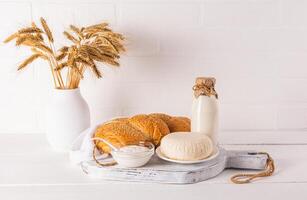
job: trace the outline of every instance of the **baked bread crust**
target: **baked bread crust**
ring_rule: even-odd
[[[130,144],[137,143],[141,141],[150,141],[156,146],[160,145],[160,142],[163,137],[171,132],[190,132],[190,122],[189,118],[185,117],[173,117],[166,114],[160,113],[155,113],[147,115],[144,114],[136,115],[130,118],[117,118],[107,122],[98,127],[93,137],[102,138],[113,144],[114,146],[121,147]],[[102,152],[106,153],[110,153],[111,149],[108,145],[100,141],[95,141],[97,148]]]
[[[166,135],[170,133],[170,131],[166,123],[162,120],[156,117],[148,115],[142,114],[140,115],[136,115],[130,118],[128,121],[130,125],[144,133],[145,136],[155,145],[159,145],[162,138]]]
[[[188,120],[187,122],[187,120],[180,117],[172,117],[169,122],[168,124],[169,128],[171,131],[172,132],[190,132],[190,125]]]
[[[173,117],[172,116],[162,113],[152,113],[148,115],[150,116],[154,116],[152,117],[160,118],[162,120],[168,125],[169,120]]]
[[[167,125],[171,133],[174,132],[190,132],[190,119],[186,117],[174,117],[161,113],[153,113],[149,115],[152,116],[159,118],[164,121]]]
[[[142,141],[146,141],[148,139],[141,131],[136,129],[129,125],[130,124],[126,121],[122,121],[120,120],[118,121],[114,120],[116,121],[111,121],[101,125],[96,131],[93,137],[102,138],[113,144],[114,146],[119,147],[126,146],[124,145],[135,143]],[[111,150],[109,146],[103,142],[99,141],[95,141],[95,143],[99,150],[105,153],[110,153]]]

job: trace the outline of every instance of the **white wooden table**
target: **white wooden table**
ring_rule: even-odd
[[[212,200],[217,199],[258,199],[302,199],[307,200],[307,144],[298,141],[294,144],[240,145],[222,145],[227,149],[238,149],[266,151],[270,153],[275,160],[277,168],[274,176],[258,180],[251,184],[241,185],[235,185],[229,182],[229,177],[240,171],[234,170],[228,170],[224,172],[217,177],[207,181],[195,184],[187,185],[174,185],[120,182],[104,181],[87,177],[79,168],[70,164],[68,160],[68,155],[59,153],[52,152],[49,148],[45,140],[44,135],[34,134],[2,134],[0,137],[0,156],[1,160],[0,171],[0,199],[7,200],[14,199],[47,200],[52,199],[79,200],[84,199],[88,200],[99,199],[110,200],[123,199],[127,200],[134,199],[158,200],[166,199],[181,200],[208,199]]]

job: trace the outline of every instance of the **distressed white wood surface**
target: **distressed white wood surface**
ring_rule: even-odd
[[[0,157],[1,161],[0,170],[0,191],[1,199],[42,199],[46,200],[53,199],[72,199],[76,200],[87,199],[142,199],[140,198],[153,199],[218,199],[233,198],[240,199],[307,199],[307,145],[301,144],[247,145],[222,145],[227,149],[250,150],[268,151],[275,160],[277,168],[274,176],[257,181],[252,184],[244,185],[234,185],[229,182],[229,177],[235,173],[243,171],[233,170],[228,170],[214,178],[197,184],[187,185],[175,185],[153,184],[104,181],[90,178],[81,172],[79,168],[71,165],[68,161],[68,155],[51,152],[47,145],[43,135],[0,135]]]
[[[219,148],[217,155],[210,160],[200,163],[192,165],[172,163],[161,159],[157,156],[153,156],[151,160],[144,166],[137,168],[122,168],[116,165],[115,166],[103,167],[97,166],[96,161],[83,162],[81,165],[83,171],[91,177],[106,180],[113,180],[135,182],[161,183],[178,184],[193,184],[207,180],[217,176],[227,168],[263,170],[265,168],[268,157],[263,154],[258,154],[254,151],[239,151],[227,150],[223,148]]]

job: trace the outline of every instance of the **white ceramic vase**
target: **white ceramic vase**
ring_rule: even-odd
[[[75,89],[70,89],[66,90],[60,89],[54,89],[53,93],[47,106],[46,115],[46,135],[47,139],[53,150],[63,152],[67,152],[70,148],[73,142],[80,134],[83,131],[90,126],[90,114],[88,105],[82,96],[80,92],[79,88]]]

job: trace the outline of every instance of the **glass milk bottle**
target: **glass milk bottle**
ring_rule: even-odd
[[[199,77],[196,79],[196,83],[193,87],[194,93],[194,97],[192,106],[191,125],[191,132],[200,132],[210,137],[216,147],[217,143],[218,125],[218,96],[215,90],[215,84],[216,80],[212,77]]]

